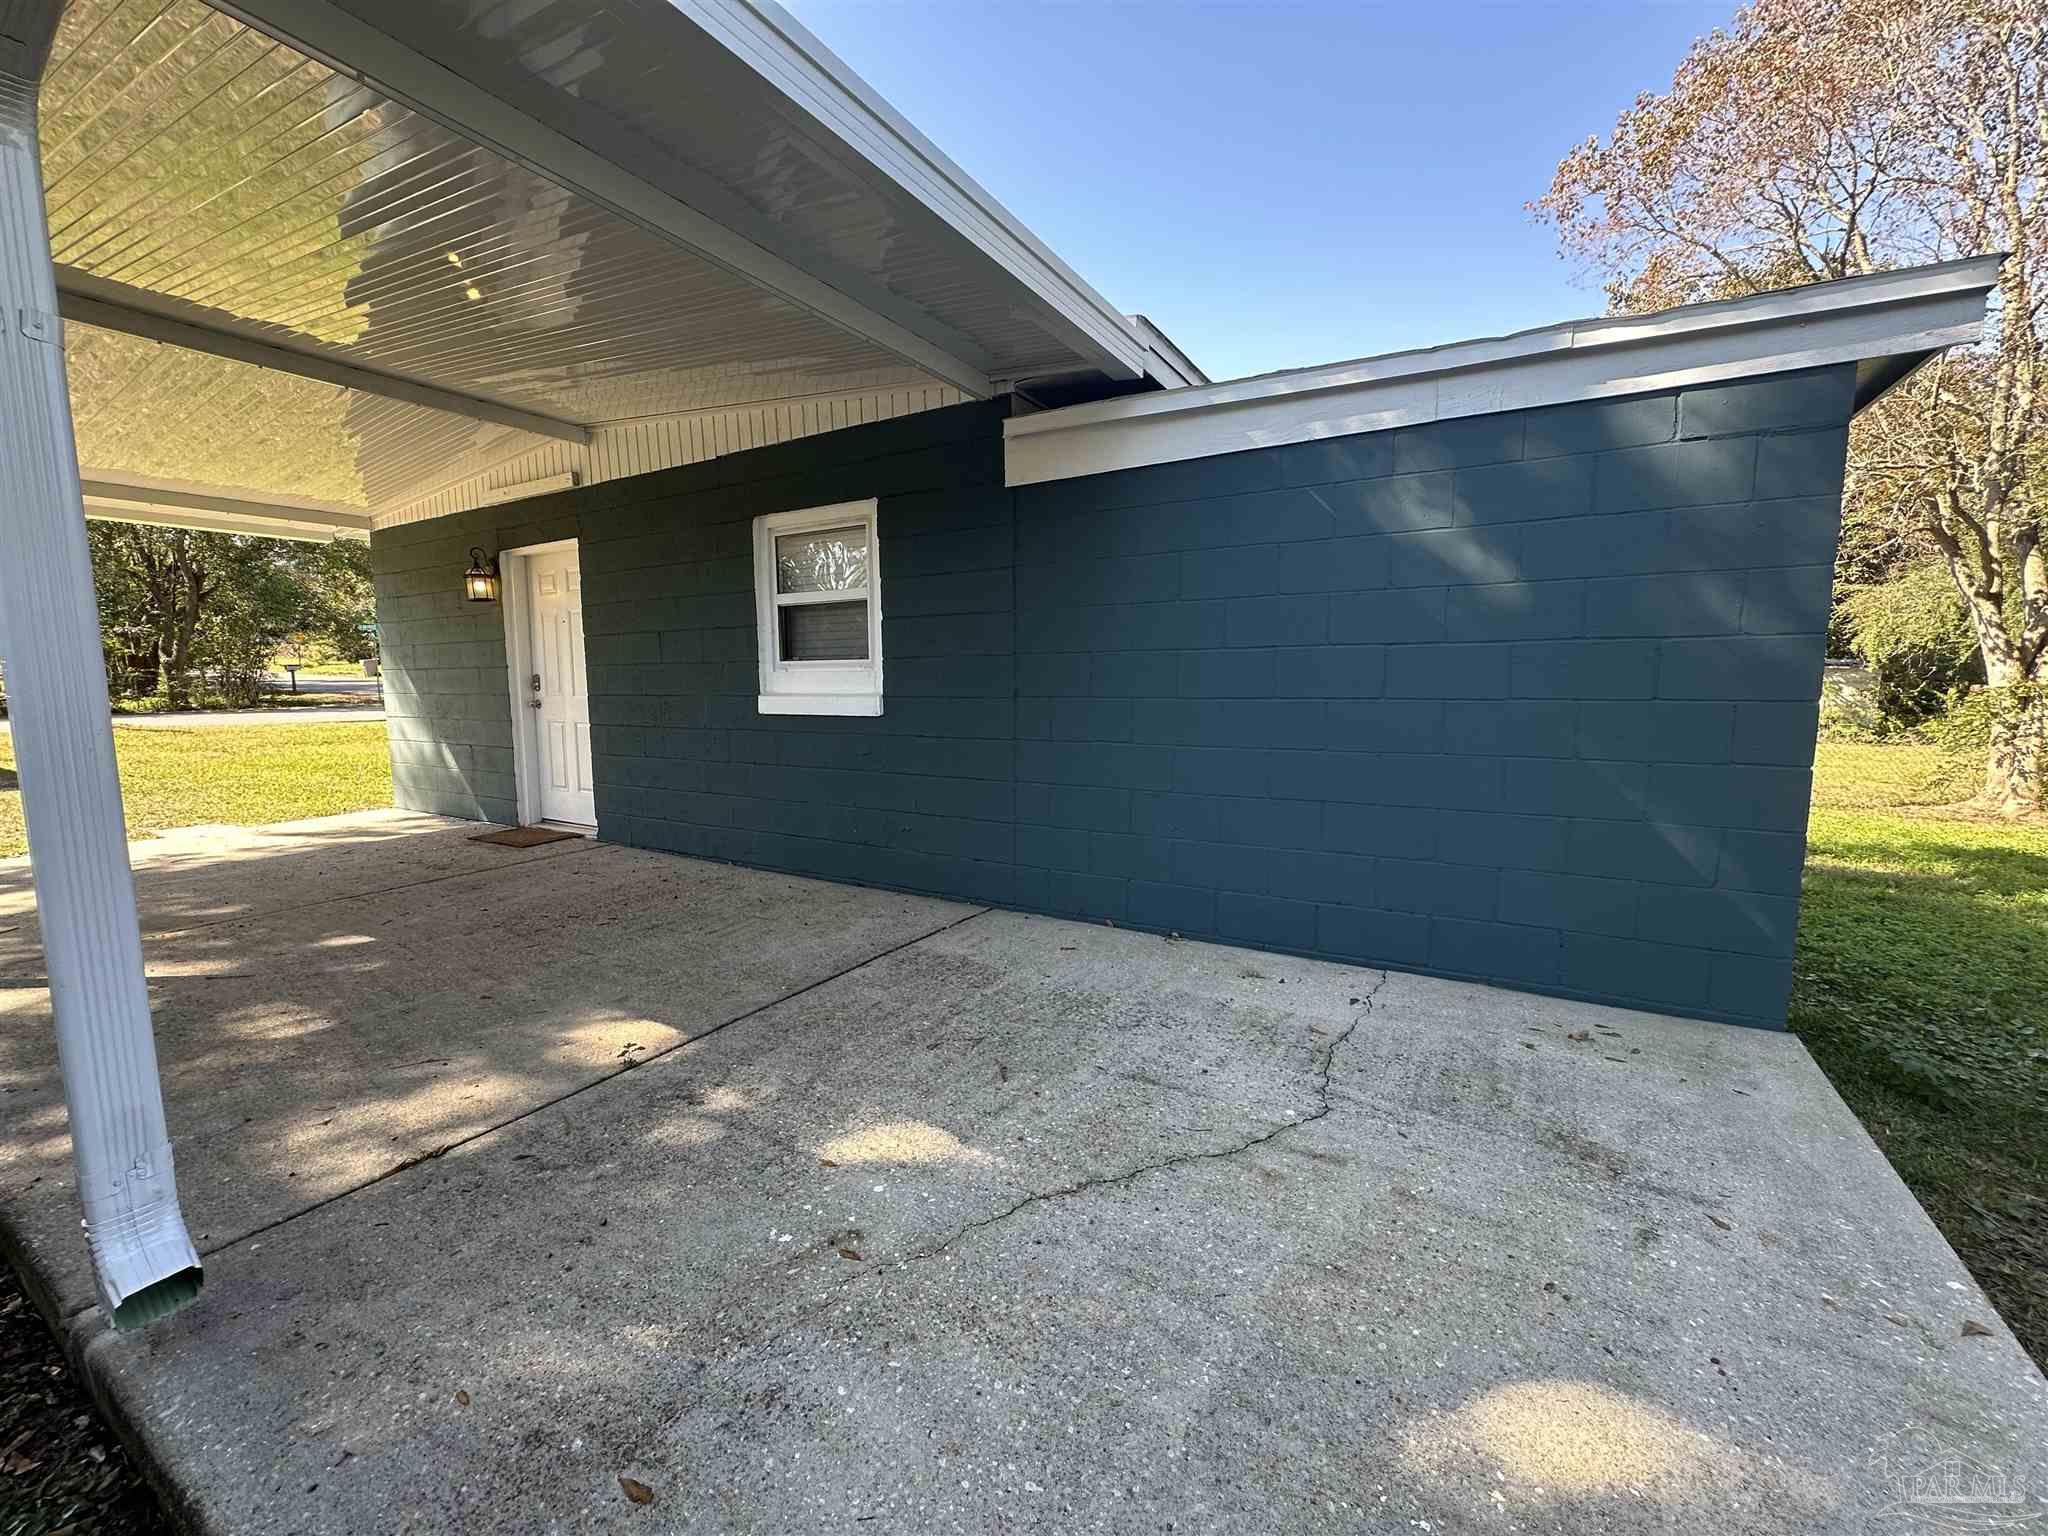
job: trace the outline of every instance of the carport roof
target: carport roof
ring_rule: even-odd
[[[261,524],[266,503],[290,526],[325,506],[341,531],[404,507],[448,478],[564,444],[574,473],[595,435],[624,424],[801,399],[852,399],[853,416],[985,395],[1014,382],[1043,381],[1090,394],[1199,381],[1200,375],[1153,326],[1124,318],[797,23],[767,0],[563,0],[516,6],[264,0],[214,8],[194,0],[70,0],[40,89],[42,161],[82,464],[102,510]]]

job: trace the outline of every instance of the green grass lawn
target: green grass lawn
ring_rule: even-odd
[[[255,824],[388,806],[392,791],[385,729],[381,722],[174,729],[116,728],[115,737],[129,836],[134,839],[172,828],[205,823]],[[11,736],[0,734],[0,857],[27,852]]]
[[[1979,769],[1927,747],[1824,744],[1819,748],[1791,1023],[1991,1296],[2023,1345],[2048,1368],[2048,824],[2016,825],[1943,815],[1938,808],[1973,793]]]

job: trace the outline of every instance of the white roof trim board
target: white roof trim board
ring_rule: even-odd
[[[1642,393],[1845,362],[1917,357],[1979,339],[1987,293],[1996,283],[2002,256],[1985,256],[1637,316],[1582,320],[1512,335],[1226,382],[1113,399],[1013,418],[1005,424],[1006,483],[1017,486],[1467,416]]]
[[[1060,328],[1081,351],[1094,353],[1110,376],[1135,379],[1149,372],[1170,384],[1182,371],[1069,266],[774,0],[671,0],[682,12],[991,258],[999,262],[1048,305]]]

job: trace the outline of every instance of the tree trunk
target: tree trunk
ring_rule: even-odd
[[[1978,803],[1984,809],[2010,818],[2044,810],[2044,772],[2048,772],[2048,678],[2020,679],[2009,676],[2003,681],[1992,679],[1995,704],[1984,784]]]
[[[174,546],[170,566],[170,582],[173,592],[163,614],[163,633],[159,646],[163,687],[167,705],[175,710],[189,707],[191,702],[191,660],[195,635],[208,593],[204,570],[193,561],[186,536],[180,531],[174,534]]]
[[[2030,669],[2023,643],[2008,627],[2001,592],[1982,581],[1970,567],[1953,537],[1938,537],[1949,571],[1964,601],[1983,663],[1992,704],[1992,722],[1982,791],[1973,803],[1978,808],[2011,818],[2043,810],[2043,773],[2048,770],[2048,664],[2048,655],[2036,657]]]

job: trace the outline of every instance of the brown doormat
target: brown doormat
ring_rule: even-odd
[[[577,838],[581,835],[575,832],[542,826],[522,826],[472,836],[468,840],[473,842],[513,848],[528,848],[567,839]]]

